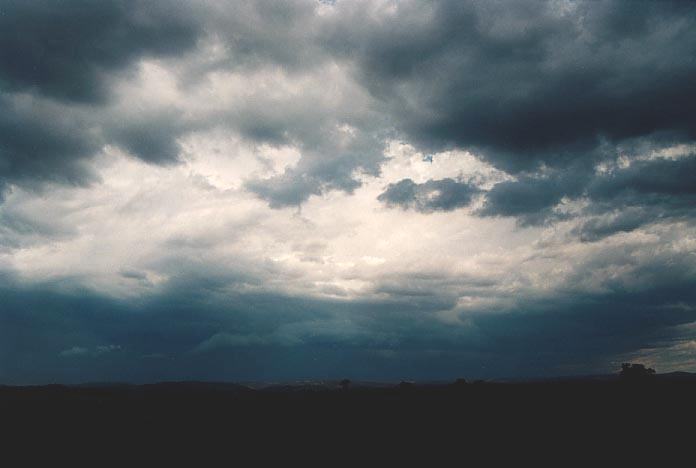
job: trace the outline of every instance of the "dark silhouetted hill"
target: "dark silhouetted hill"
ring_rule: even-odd
[[[564,467],[569,459],[594,467],[599,453],[604,464],[626,465],[619,457],[639,456],[648,462],[652,453],[664,455],[692,445],[692,432],[689,428],[696,416],[696,375],[679,372],[659,375],[646,382],[623,381],[615,375],[520,382],[472,382],[462,379],[446,383],[417,383],[372,384],[364,382],[319,381],[261,386],[208,382],[169,382],[144,385],[104,384],[65,386],[0,387],[0,410],[5,448],[28,444],[34,448],[23,452],[25,457],[39,457],[48,454],[88,455],[95,461],[107,458],[128,465],[139,459],[138,467],[144,462],[138,453],[148,453],[153,466],[162,466],[163,460],[175,459],[190,466],[198,466],[203,458],[214,455],[221,464],[238,464],[248,456],[259,462],[319,459],[326,464],[342,462],[362,466],[406,460],[429,466],[485,459],[491,464],[514,464],[529,457],[537,461],[544,458]]]

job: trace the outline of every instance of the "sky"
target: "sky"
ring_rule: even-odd
[[[614,372],[626,361],[646,363],[659,371],[696,371],[696,3],[660,1],[228,0],[0,0],[0,384],[183,380],[278,381],[345,378],[382,381],[553,376]]]

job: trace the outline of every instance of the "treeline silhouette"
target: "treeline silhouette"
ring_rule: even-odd
[[[696,416],[696,375],[683,373],[659,374],[641,364],[624,364],[618,375],[522,382],[471,382],[461,378],[451,383],[427,384],[406,381],[388,385],[369,384],[347,380],[257,387],[226,383],[180,382],[145,385],[112,385],[0,387],[0,408],[5,446],[12,446],[18,441],[59,453],[99,453],[118,458],[134,450],[165,458],[186,450],[193,466],[197,466],[195,456],[222,451],[232,461],[248,456],[265,459],[316,455],[320,453],[363,464],[353,458],[370,451],[394,458],[419,451],[418,459],[430,467],[439,454],[455,450],[463,460],[476,455],[494,460],[534,453],[577,458],[599,451],[643,450],[666,442],[675,447],[690,445],[692,431],[679,429]],[[44,451],[28,451],[29,455],[45,455]]]

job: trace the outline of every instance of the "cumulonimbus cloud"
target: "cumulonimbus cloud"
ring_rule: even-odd
[[[391,378],[412,370],[417,376],[442,377],[463,370],[485,374],[560,372],[565,367],[603,370],[617,356],[685,336],[694,320],[694,236],[696,111],[696,6],[689,2],[500,2],[344,0],[151,2],[128,0],[55,2],[31,0],[3,3],[0,19],[0,195],[0,378],[17,383],[67,379],[250,378],[339,373]],[[471,160],[489,172],[472,170]]]

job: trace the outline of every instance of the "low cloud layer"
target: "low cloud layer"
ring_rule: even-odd
[[[138,0],[77,1],[59,5],[35,0],[0,4],[0,383],[98,380],[356,378],[388,379],[551,375],[612,370],[620,360],[640,356],[661,370],[690,368],[686,352],[693,341],[696,234],[696,112],[687,104],[696,99],[696,9],[690,2],[548,1],[499,2],[348,0],[142,2]]]

